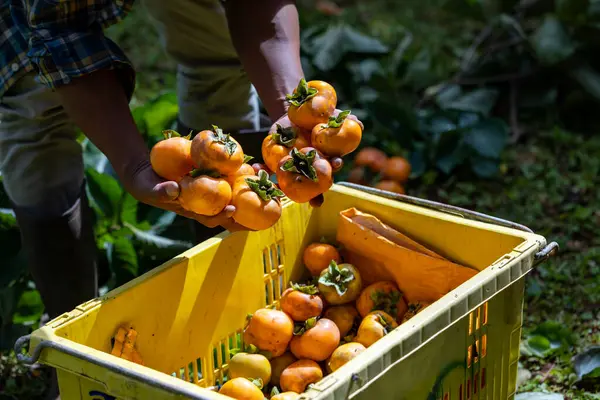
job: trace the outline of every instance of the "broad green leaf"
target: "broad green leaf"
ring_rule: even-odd
[[[545,337],[540,335],[536,335],[529,338],[526,343],[529,349],[533,355],[540,357],[544,357],[552,351],[551,341]]]
[[[123,192],[120,204],[120,218],[121,222],[126,222],[132,224],[137,224],[137,212],[138,202],[132,195],[127,192]]]
[[[143,231],[128,223],[123,224],[131,230],[135,238],[140,241],[146,244],[154,246],[160,248],[164,248],[186,250],[193,246],[191,243],[177,240],[170,239],[166,237],[161,236],[151,231]]]
[[[39,321],[44,310],[44,306],[40,294],[37,290],[27,290],[22,293],[17,305],[17,308],[15,314],[13,314],[13,323],[30,325]]]
[[[484,178],[488,178],[493,177],[497,175],[499,171],[499,160],[495,159],[478,156],[474,155],[471,159],[471,168],[475,174],[479,177]]]
[[[592,380],[600,382],[600,345],[594,345],[586,349],[572,358],[572,362],[574,370],[579,380]]]
[[[104,217],[111,219],[115,219],[118,217],[120,200],[123,192],[117,180],[108,175],[100,173],[93,169],[87,168],[85,172],[87,181],[87,185],[89,190],[90,198],[102,213]]]
[[[506,145],[508,138],[508,133],[506,124],[502,120],[496,119],[486,119],[471,127],[467,131],[464,138],[466,144],[472,148],[476,153],[484,157],[491,158],[499,158]]]
[[[575,80],[581,85],[584,90],[597,99],[600,100],[600,74],[595,70],[587,64],[585,64],[571,70],[570,73]]]
[[[342,59],[347,54],[353,53],[362,54],[383,54],[388,52],[387,47],[377,39],[365,35],[344,24],[340,24],[331,26],[323,33],[313,39],[311,47],[314,49],[313,64],[322,71],[328,71],[334,68]]]
[[[452,99],[446,99],[440,106],[444,109],[448,109],[461,111],[478,113],[485,116],[489,115],[495,104],[498,96],[498,91],[493,89],[481,88],[482,89],[477,89]]]
[[[162,140],[162,131],[168,127],[170,123],[176,119],[179,111],[177,100],[177,96],[175,92],[167,92],[154,99],[149,103],[145,105],[144,120],[148,136],[154,139]],[[183,133],[182,134],[187,136],[187,132]]]
[[[169,227],[174,221],[177,216],[178,215],[172,212],[165,211],[159,216],[152,226],[152,231],[157,234],[161,233]]]
[[[576,49],[575,45],[563,25],[555,16],[548,15],[530,39],[533,48],[537,57],[542,64],[551,65],[564,61],[573,55]]]
[[[353,77],[356,82],[362,83],[369,82],[373,76],[378,74],[382,74],[383,71],[381,63],[379,61],[372,59],[366,59],[361,61],[349,64],[348,67],[352,73]]]
[[[117,284],[122,284],[137,276],[138,274],[138,258],[132,242],[129,238],[123,236],[121,237],[113,237],[112,242],[106,242],[105,246],[107,252],[107,256],[111,270],[115,275],[117,279]]]

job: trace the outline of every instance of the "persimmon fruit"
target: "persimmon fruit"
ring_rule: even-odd
[[[244,155],[242,147],[234,138],[229,135],[224,133],[219,127],[213,125],[213,130],[204,130],[196,134],[192,141],[191,148],[191,156],[196,168],[207,170],[214,170],[224,175],[232,174],[236,172],[244,162]]]
[[[205,175],[197,176],[186,176],[179,182],[180,192],[178,200],[182,207],[187,210],[200,215],[209,216],[213,216],[219,214],[230,202],[232,198],[232,191],[230,185],[223,179]]]
[[[183,137],[173,130],[167,130],[163,132],[165,139],[160,141],[153,146],[150,152],[150,162],[153,170],[161,177],[168,180],[179,182],[194,169],[194,165],[191,155],[191,142],[189,137]]]
[[[269,352],[272,357],[277,357],[282,355],[286,350],[292,338],[294,330],[294,322],[285,312],[278,310],[266,308],[261,308],[254,313],[249,319],[248,323],[243,332],[243,339],[245,344],[255,346],[262,351]]]
[[[327,123],[318,124],[313,128],[311,136],[311,142],[313,146],[327,156],[334,157],[342,157],[352,152],[358,148],[362,137],[362,129],[360,125],[356,120],[347,118],[351,111],[343,111],[337,116],[331,116]]]
[[[387,160],[384,168],[382,172],[384,177],[390,180],[393,180],[399,183],[405,183],[408,179],[410,175],[411,171],[411,166],[408,160],[402,157],[392,157]]]
[[[278,124],[276,124],[276,130],[272,132],[263,140],[261,149],[264,162],[269,169],[275,172],[278,167],[279,162],[283,157],[287,156],[292,148],[302,149],[302,148],[310,146],[310,142],[300,133],[300,129],[295,127],[287,127],[285,128]]]
[[[334,88],[326,82],[317,80],[307,82],[303,77],[291,95],[290,93],[285,97],[289,103],[288,116],[292,123],[304,129],[312,130],[315,125],[327,122],[330,116],[334,113],[337,103],[337,95]]]
[[[331,164],[318,153],[317,150],[311,147],[306,147],[300,150],[293,148],[290,154],[281,159],[278,167],[276,171],[277,180],[281,189],[290,200],[299,203],[305,203],[329,190],[333,183]]]
[[[232,217],[237,223],[250,229],[257,230],[264,230],[274,225],[280,219],[282,210],[279,198],[283,196],[283,192],[277,188],[277,186],[268,179],[268,174],[262,169],[257,176],[242,176],[237,179],[233,186],[231,204],[235,206],[235,211]]]
[[[303,262],[305,266],[309,271],[312,276],[319,276],[322,271],[328,268],[332,260],[333,261],[340,264],[341,258],[339,251],[332,245],[324,243],[313,243],[306,247],[303,253]]]

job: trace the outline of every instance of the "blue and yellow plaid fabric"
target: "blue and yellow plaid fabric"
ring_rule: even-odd
[[[39,81],[51,88],[69,83],[72,79],[101,69],[113,68],[119,70],[126,91],[131,94],[133,90],[134,80],[134,70],[129,60],[117,45],[103,35],[103,29],[123,19],[132,8],[134,0],[0,0],[0,96],[24,74],[35,69],[38,73]]]

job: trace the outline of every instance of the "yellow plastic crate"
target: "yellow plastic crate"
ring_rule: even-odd
[[[30,356],[19,355],[25,363],[37,361],[57,368],[62,399],[228,399],[206,388],[219,383],[226,374],[229,348],[239,347],[238,339],[247,315],[268,304],[276,303],[289,280],[296,280],[303,274],[302,251],[310,243],[324,236],[334,238],[339,212],[350,207],[375,215],[390,225],[399,227],[410,236],[455,261],[479,269],[480,273],[439,300],[389,334],[355,359],[313,386],[301,399],[416,399],[431,400],[512,399],[515,393],[524,292],[524,276],[538,259],[548,255],[556,247],[526,228],[487,216],[417,199],[364,188],[353,185],[334,185],[321,208],[285,202],[282,218],[273,228],[261,232],[225,234],[209,239],[161,266],[100,298],[92,300],[61,316],[16,343],[17,352],[29,341]],[[120,325],[132,326],[139,333],[136,345],[145,362],[144,367],[110,355],[112,337]]]

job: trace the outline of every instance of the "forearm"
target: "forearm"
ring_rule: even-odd
[[[102,70],[74,79],[70,84],[61,86],[56,89],[66,111],[74,122],[95,145],[107,156],[119,177],[129,176],[143,162],[148,159],[148,149],[142,137],[138,131],[129,109],[126,93],[114,70]]]
[[[286,112],[287,106],[285,100],[285,95],[292,92],[303,75],[300,59],[300,46],[298,12],[294,0],[262,0],[258,6],[256,2],[245,0],[228,0],[226,4],[227,16],[231,38],[250,79],[256,88],[261,99],[271,118],[275,121]]]

